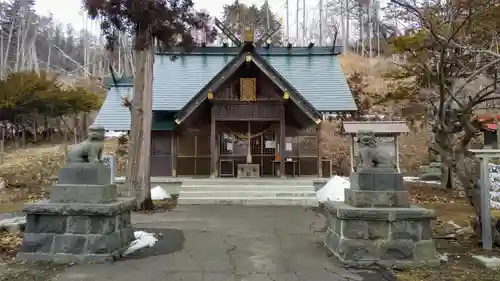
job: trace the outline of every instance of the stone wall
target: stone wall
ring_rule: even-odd
[[[88,205],[81,205],[76,203],[71,207],[66,206],[63,211],[56,209],[62,205],[39,204],[28,207],[27,221],[22,245],[17,256],[18,260],[30,260],[64,262],[93,262],[112,261],[120,256],[134,238],[131,222],[131,212],[125,210],[129,208],[119,203],[112,203],[108,206],[104,205],[92,207]]]
[[[365,264],[370,265],[375,262],[385,266],[412,267],[435,263],[436,248],[432,238],[432,232],[429,220],[435,219],[435,215],[431,212],[423,209],[411,208],[395,210],[370,208],[363,209],[336,209],[333,205],[328,207],[328,225],[325,246],[343,263]]]

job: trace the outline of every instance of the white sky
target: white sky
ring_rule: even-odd
[[[95,35],[99,35],[100,31],[96,22],[86,19],[81,11],[82,4],[82,0],[36,0],[35,8],[39,14],[47,15],[51,12],[56,22],[64,24],[71,24],[76,32],[85,29]],[[223,5],[232,3],[235,0],[194,0],[196,10],[207,10],[211,16],[221,17]],[[289,18],[290,38],[294,39],[296,32],[297,2],[299,2],[299,21],[301,24],[298,30],[302,30],[302,5],[304,0],[289,0]],[[319,14],[319,4],[320,0],[305,0],[306,5],[306,29],[312,28],[310,23],[318,24]],[[268,0],[272,10],[281,17],[285,17],[286,13],[286,0]],[[248,4],[254,4],[259,6],[263,4],[265,0],[238,0],[242,3]],[[379,0],[383,5],[388,0]],[[354,27],[350,32],[354,32]],[[87,26],[84,29],[86,22]],[[322,1],[325,3],[328,1]]]
[[[35,6],[38,13],[46,15],[51,12],[56,20],[64,24],[72,24],[76,31],[84,28],[84,19],[81,12],[82,0],[36,0],[36,4]],[[220,17],[223,5],[232,3],[235,0],[194,0],[196,9],[206,9],[213,16]],[[286,0],[269,0],[272,9],[280,14],[286,14],[284,4]],[[250,4],[262,5],[265,0],[240,0],[241,3]],[[290,3],[290,10],[295,9],[295,5],[293,8]],[[312,2],[312,0],[307,0],[307,2]]]

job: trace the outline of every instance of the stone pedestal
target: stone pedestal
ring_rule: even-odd
[[[117,197],[117,186],[110,183],[109,169],[99,164],[84,163],[69,166],[61,170],[59,183],[52,187],[49,200],[25,205],[23,211],[28,215],[22,244],[17,256],[18,260],[40,261],[69,262],[79,263],[112,261],[120,256],[134,238],[133,231],[131,227],[131,211],[135,205],[135,199]]]
[[[421,173],[420,179],[426,181],[440,181],[442,178],[442,173],[441,169],[442,167],[442,163],[436,162],[432,162],[427,166],[421,166],[420,169],[420,175]]]
[[[345,189],[345,203],[326,203],[325,207],[328,212],[328,227],[325,245],[340,261],[350,265],[369,265],[376,263],[387,266],[406,267],[413,267],[427,265],[436,265],[440,263],[436,258],[436,249],[432,237],[430,222],[436,218],[434,211],[409,205],[408,191],[404,190],[402,174],[385,169],[370,168],[351,174],[351,189]]]

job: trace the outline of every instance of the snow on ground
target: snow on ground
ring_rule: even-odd
[[[161,200],[170,199],[172,198],[171,194],[170,194],[166,191],[160,186],[157,186],[151,189],[151,196],[152,200]]]
[[[333,176],[322,188],[317,191],[316,195],[319,202],[323,203],[327,201],[344,202],[344,189],[350,188],[350,183],[348,177]]]
[[[438,181],[424,181],[419,179],[419,177],[404,177],[404,182],[424,183],[432,185],[438,185],[441,183]]]
[[[126,132],[120,131],[116,132],[118,131],[109,131],[105,133],[105,138],[108,138],[119,137],[126,134]]]
[[[155,236],[156,235],[147,232],[141,231],[135,231],[134,234],[135,240],[131,242],[131,243],[127,249],[123,254],[123,256],[125,256],[144,248],[146,248],[154,246],[158,240]]]

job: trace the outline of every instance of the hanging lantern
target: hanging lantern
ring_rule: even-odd
[[[207,96],[208,99],[211,100],[214,98],[214,95],[212,91],[210,90],[209,89]]]
[[[290,99],[289,98],[289,94],[288,91],[285,91],[283,95],[283,99],[286,100]]]

